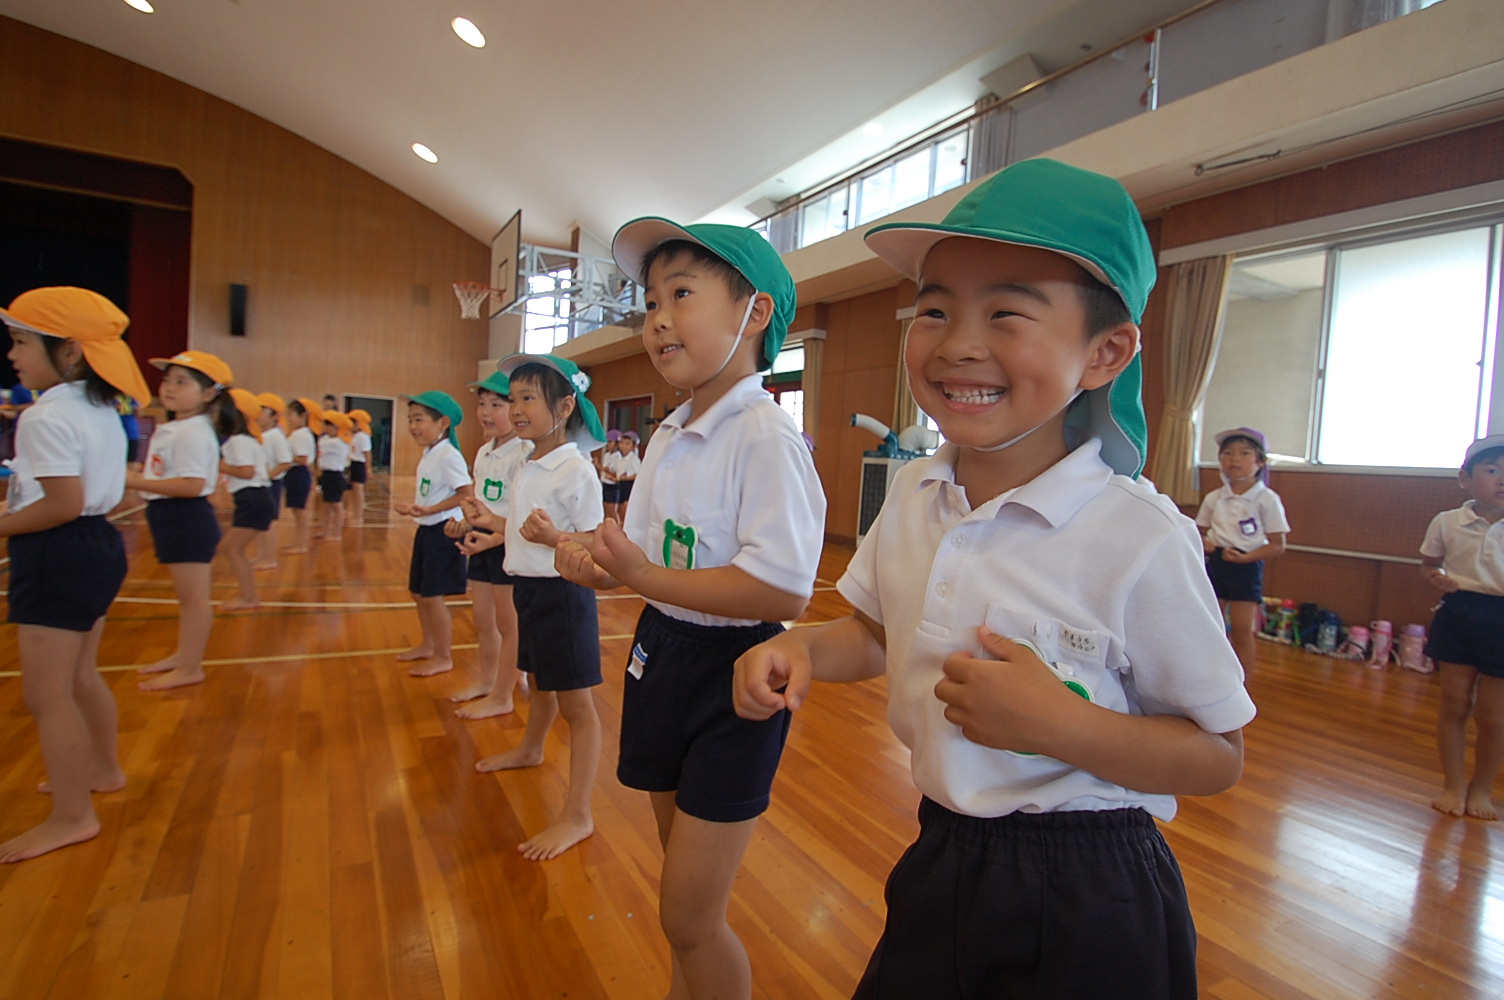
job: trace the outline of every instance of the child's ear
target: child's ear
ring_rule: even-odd
[[[1087,364],[1080,382],[1080,388],[1088,391],[1107,384],[1117,377],[1131,362],[1138,352],[1140,332],[1136,324],[1124,322],[1098,333],[1092,337],[1088,352]]]
[[[754,296],[754,300],[748,320],[742,336],[749,337],[755,334],[760,336],[767,328],[772,318],[774,311],[774,303],[772,297],[768,293],[756,292]]]
[[[560,400],[560,408],[561,412],[557,415],[560,420],[567,420],[574,412],[577,405],[577,401],[575,396],[572,394]]]

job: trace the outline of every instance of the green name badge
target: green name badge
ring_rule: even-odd
[[[495,503],[501,501],[504,491],[504,482],[497,480],[485,479],[482,485],[482,498],[489,503]]]
[[[673,569],[693,569],[695,559],[696,533],[693,526],[680,526],[671,519],[664,521],[665,536],[663,546],[663,557],[665,567]]]
[[[430,491],[432,485],[431,480],[425,477],[420,480],[418,491],[420,496],[426,498]]]

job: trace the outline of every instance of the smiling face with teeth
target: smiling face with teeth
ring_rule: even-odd
[[[905,343],[905,360],[915,401],[936,420],[945,438],[963,448],[984,451],[1025,437],[1003,450],[988,453],[1018,469],[1031,468],[1030,478],[1067,454],[1063,430],[1067,406],[1077,394],[1109,383],[1132,360],[1139,333],[1133,323],[1120,323],[1094,333],[1088,331],[1087,293],[1092,279],[1071,259],[1048,250],[962,236],[936,243],[925,259],[912,323]]]

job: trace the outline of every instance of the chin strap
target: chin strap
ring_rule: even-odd
[[[713,375],[705,381],[709,382],[719,376],[732,359],[739,345],[743,334],[749,322],[751,313],[755,305],[758,292],[754,292],[750,299],[737,331],[732,340],[731,349]]]
[[[1035,432],[1040,427],[1036,426],[1001,444],[987,447],[978,447],[971,449],[980,452],[998,452],[1008,448]],[[1082,394],[1083,390],[1078,389],[1066,406],[1067,410]]]

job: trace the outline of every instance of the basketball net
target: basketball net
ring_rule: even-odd
[[[482,304],[497,290],[483,283],[467,281],[454,282],[452,286],[461,307],[461,318],[466,319],[477,319],[482,318],[481,309]]]

